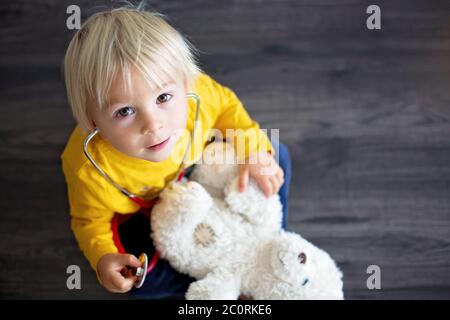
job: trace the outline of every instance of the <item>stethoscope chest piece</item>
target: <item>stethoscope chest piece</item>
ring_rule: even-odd
[[[135,286],[137,288],[143,287],[142,286],[145,281],[146,275],[147,275],[148,265],[148,258],[146,254],[144,253],[142,253],[139,257],[140,262],[141,260],[142,266],[142,267],[137,268],[136,273],[137,280]]]

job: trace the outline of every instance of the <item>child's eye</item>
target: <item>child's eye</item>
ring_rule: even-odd
[[[126,106],[128,107],[124,107],[118,110],[116,115],[123,118],[128,116],[134,113],[134,110],[130,107]]]
[[[157,101],[157,103],[164,103],[169,101],[172,97],[172,95],[170,94],[165,93],[158,96]]]

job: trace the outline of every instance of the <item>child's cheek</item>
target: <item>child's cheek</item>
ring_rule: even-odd
[[[183,104],[182,103],[181,107],[177,108],[177,112],[174,113],[173,117],[174,123],[174,127],[178,129],[183,129],[186,127],[187,117],[187,105]]]

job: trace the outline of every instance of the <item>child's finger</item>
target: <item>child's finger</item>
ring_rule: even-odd
[[[119,292],[124,293],[130,291],[136,281],[131,278],[126,278],[122,280],[118,288],[117,288]]]
[[[281,169],[277,172],[276,176],[275,176],[279,184],[279,188],[280,187],[283,185],[284,181],[284,175],[282,170]]]
[[[142,265],[141,261],[133,255],[131,254],[122,254],[120,258],[120,264],[124,266],[139,267]]]
[[[136,277],[131,277],[123,280],[122,289],[123,291],[121,292],[127,292],[131,290],[133,286],[136,282]]]
[[[267,178],[260,178],[258,182],[258,183],[264,194],[267,198],[271,196],[272,192],[272,187],[273,189],[272,182]]]
[[[114,289],[112,290],[115,292],[124,292],[124,291],[126,288],[126,283],[124,282],[125,278],[119,273],[116,273],[112,275],[110,281]]]
[[[284,171],[280,168],[277,173],[276,175],[283,184],[284,181]]]
[[[275,180],[274,176],[269,176],[267,179],[270,186],[270,190],[267,195],[266,193],[266,197],[269,197],[273,195],[276,189],[277,182]]]
[[[240,170],[239,179],[239,191],[241,192],[245,191],[246,188],[248,183],[249,177],[249,167],[247,166],[241,166]]]
[[[114,287],[114,291],[117,292],[122,292],[120,293],[128,292],[133,286],[136,282],[137,278],[136,276],[123,277],[121,273],[115,273],[111,278],[111,282]]]
[[[278,177],[276,176],[272,176],[270,179],[272,183],[272,193],[271,195],[278,193],[279,189],[280,189],[281,183]]]

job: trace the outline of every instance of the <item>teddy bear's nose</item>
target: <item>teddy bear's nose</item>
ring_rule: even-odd
[[[299,259],[300,264],[305,264],[307,260],[307,257],[305,253],[301,252],[298,256],[298,261]]]

